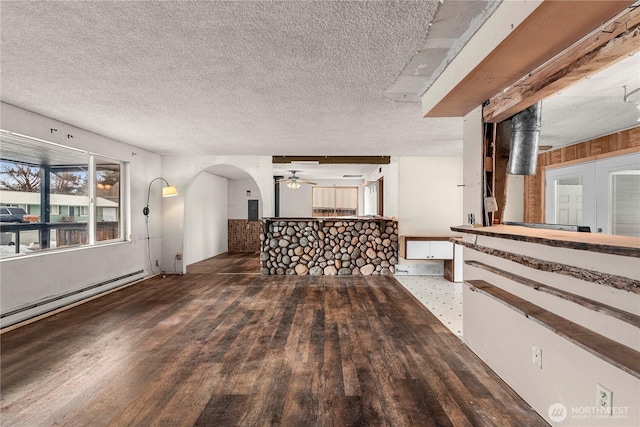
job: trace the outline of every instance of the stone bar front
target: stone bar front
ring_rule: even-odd
[[[393,275],[398,261],[398,234],[397,221],[389,218],[377,217],[349,217],[347,218],[263,218],[261,234],[261,274],[269,275]]]

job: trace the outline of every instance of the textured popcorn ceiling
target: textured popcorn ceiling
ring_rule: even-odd
[[[424,42],[439,1],[301,2],[191,2],[120,2],[1,2],[1,101],[161,154],[266,155],[455,155],[461,154],[462,118],[422,119],[420,103],[395,102],[383,96]],[[434,67],[445,57],[434,52]]]
[[[263,155],[382,155],[441,156],[462,154],[462,118],[422,118],[420,102],[395,102],[416,100],[499,3],[493,0],[355,2],[337,1],[236,1],[152,1],[22,2],[2,1],[0,9],[0,100],[160,154]],[[600,79],[595,77],[543,102],[541,144],[558,147],[637,125],[638,112],[634,104],[622,102],[622,85],[637,88],[640,65],[637,55]],[[604,88],[594,95],[588,93],[596,86]]]

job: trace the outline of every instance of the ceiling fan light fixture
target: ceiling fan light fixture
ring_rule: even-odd
[[[295,174],[300,171],[296,170],[290,170],[291,176],[286,179],[279,180],[280,183],[286,183],[287,187],[292,190],[295,190],[301,187],[301,184],[318,185],[314,182],[308,181],[309,180],[302,179]]]

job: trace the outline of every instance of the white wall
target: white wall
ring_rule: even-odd
[[[521,222],[524,221],[524,175],[508,175],[507,181],[506,202],[505,211],[503,217],[503,221]]]
[[[483,160],[483,139],[482,108],[479,106],[464,117],[463,126],[463,210],[464,225],[468,223],[468,215],[472,213],[475,217],[475,223],[482,225],[483,221],[482,216],[483,192],[482,188]]]
[[[385,217],[398,217],[398,196],[399,192],[398,173],[398,157],[391,156],[389,164],[379,166],[376,171],[365,177],[365,181],[376,181],[381,178],[384,178],[383,189],[383,212]]]
[[[196,177],[189,188],[185,200],[185,241],[184,264],[188,265],[214,256],[227,251],[228,247],[228,210],[227,206],[228,194],[228,179],[203,172]]]
[[[390,164],[382,166],[382,176],[384,176],[384,187],[383,191],[384,207],[384,216],[389,217],[399,217],[399,166],[397,157],[392,157]]]
[[[280,184],[280,198],[279,217],[312,217],[312,211],[311,206],[312,200],[312,185],[301,185],[301,187],[295,190],[289,189],[286,184]]]
[[[424,236],[453,235],[449,227],[462,224],[462,187],[457,187],[462,181],[462,157],[400,157],[398,162],[399,178],[398,204],[399,204],[398,220],[399,234],[404,235]]]
[[[161,175],[161,158],[157,155],[83,130],[73,126],[3,103],[0,106],[0,125],[2,129],[101,154],[127,162],[131,182],[130,209],[125,218],[130,222],[129,241],[82,248],[55,251],[24,257],[0,260],[0,310],[4,313],[50,297],[58,296],[118,277],[141,271],[129,277],[99,288],[26,311],[20,314],[3,319],[3,326],[61,306],[102,291],[150,274],[147,251],[147,242],[151,250],[151,259],[161,258],[161,199],[159,190],[151,193],[149,222],[150,240],[146,238],[145,216],[141,213],[146,201],[147,186],[152,179]],[[74,135],[73,139],[67,138],[68,134]],[[59,130],[52,133],[51,128]]]
[[[378,211],[378,184],[375,180],[370,186],[366,187],[362,187],[362,190],[364,198],[364,215],[377,215]]]
[[[261,218],[263,204],[259,188],[256,182],[252,179],[244,179],[240,180],[234,179],[229,179],[228,204],[228,213],[229,219],[248,219],[248,200],[258,200],[258,214]],[[251,195],[246,195],[248,190]]]

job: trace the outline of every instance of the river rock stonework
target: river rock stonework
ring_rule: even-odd
[[[269,275],[393,275],[398,261],[398,237],[397,222],[390,219],[371,218],[373,219],[338,219],[334,220],[306,219],[302,220],[284,219],[262,219],[261,224],[261,274]]]

